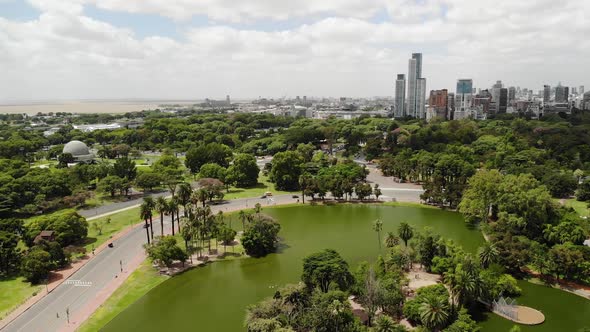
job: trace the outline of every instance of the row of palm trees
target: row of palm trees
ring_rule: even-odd
[[[205,204],[210,198],[206,190],[200,189],[195,190],[187,183],[181,183],[170,199],[146,197],[140,207],[140,216],[144,220],[148,245],[154,241],[153,220],[155,211],[160,215],[160,234],[164,236],[164,216],[170,215],[172,226],[171,232],[173,236],[178,232],[184,240],[186,249],[189,255],[195,252],[202,257],[202,250],[207,247],[211,253],[211,240],[216,238],[215,245],[217,249],[219,239],[225,247],[233,242],[236,234],[232,227],[230,218],[227,225],[222,210],[214,215],[210,207]],[[257,215],[260,219],[261,205],[257,203],[253,212],[239,211],[239,219],[242,223],[242,228],[246,229],[248,223],[252,222]]]
[[[175,235],[175,221],[177,225],[177,231],[181,232],[180,217],[181,219],[180,211],[182,207],[184,217],[187,217],[189,206],[194,206],[200,203],[204,207],[209,198],[207,191],[202,189],[194,190],[189,183],[184,182],[179,184],[173,194],[172,198],[168,200],[161,196],[154,200],[152,197],[146,197],[140,207],[140,217],[144,220],[146,229],[147,243],[149,244],[154,240],[153,223],[153,214],[155,210],[160,216],[161,235],[164,235],[164,215],[171,215],[172,231],[172,235]]]

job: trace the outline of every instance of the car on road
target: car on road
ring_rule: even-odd
[[[109,243],[108,246],[109,248],[113,248],[114,247],[113,243]]]
[[[259,198],[261,199],[265,199],[268,197],[265,195],[263,195]]]
[[[293,200],[294,199],[298,199],[300,197],[297,195],[292,195]]]
[[[145,228],[149,228],[149,224],[143,224],[142,228],[143,226],[144,230]]]

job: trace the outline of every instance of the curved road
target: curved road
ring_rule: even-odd
[[[142,245],[146,242],[144,229],[139,225],[122,237],[113,241],[114,247],[104,249],[67,280],[2,329],[2,331],[27,331],[36,332],[57,331],[67,327],[66,310],[69,310],[69,316],[72,317],[89,303],[108,283],[120,273],[121,266],[126,271],[126,263],[141,254],[143,250]],[[407,184],[398,184],[380,175],[375,169],[370,167],[371,172],[368,178],[369,182],[380,184],[385,200],[389,197],[394,198],[399,201],[419,201],[419,195],[422,191],[418,186]],[[257,198],[239,199],[212,206],[213,212],[222,211],[227,212],[247,208],[253,208],[256,203],[260,203],[264,206],[296,203],[297,199],[289,195],[274,196],[272,201]],[[100,211],[88,210],[82,214],[89,217],[98,214],[112,213],[118,209],[127,208],[141,203],[141,199],[137,199],[111,206],[104,206]],[[154,230],[156,235],[160,235],[159,219],[157,216],[154,220]],[[169,232],[170,223],[169,218],[165,218],[165,223]],[[158,195],[165,195],[168,193],[161,193]]]

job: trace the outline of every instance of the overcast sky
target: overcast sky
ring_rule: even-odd
[[[427,78],[427,90],[446,88],[454,92],[457,78],[473,78],[475,87],[486,88],[501,79],[508,86],[518,86],[541,90],[544,83],[554,85],[559,81],[568,86],[590,85],[590,0],[255,0],[0,0],[0,102],[14,100],[118,98],[158,98],[177,99],[224,98],[227,93],[234,98],[274,97],[304,95],[311,96],[392,96],[394,89],[395,74],[406,73],[411,52],[423,52],[423,76]]]

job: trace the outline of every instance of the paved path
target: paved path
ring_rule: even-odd
[[[88,308],[95,309],[97,305],[97,297],[106,299],[120,281],[115,279],[121,275],[121,261],[123,265],[123,273],[125,277],[136,267],[128,266],[129,262],[135,262],[143,253],[142,245],[146,242],[145,229],[138,225],[126,234],[113,241],[114,247],[106,249],[100,252],[64,282],[5,326],[1,331],[69,331],[88,317]],[[248,208],[253,208],[256,203],[260,203],[263,207],[268,206],[296,203],[297,199],[292,198],[290,194],[272,197],[272,200],[253,198],[233,200],[222,204],[212,206],[213,213],[220,211],[228,212]],[[388,185],[387,189],[383,191],[385,195],[391,195],[399,201],[418,201],[419,192],[415,186],[392,187]],[[100,214],[108,214],[118,211],[106,205]],[[154,232],[159,235],[159,219],[157,216],[154,220]],[[140,203],[141,199],[133,203],[127,203],[122,209],[128,209]],[[370,176],[369,181],[381,181],[376,173]],[[67,322],[66,308],[69,310],[70,323]],[[164,220],[169,226],[169,217]]]
[[[81,215],[87,218],[100,216],[115,212],[118,212],[123,209],[128,208],[134,207],[140,205],[143,201],[144,195],[127,201],[112,203],[107,205],[99,206],[95,208],[76,211]],[[161,196],[167,197],[171,194],[167,191],[163,191],[165,192],[153,193],[145,196],[145,197],[150,196],[155,199]]]

